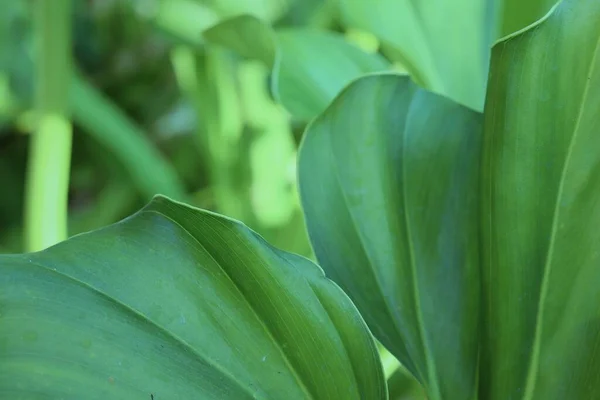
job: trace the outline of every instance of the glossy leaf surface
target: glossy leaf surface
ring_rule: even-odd
[[[481,121],[480,115],[439,96],[418,88],[406,77],[394,75],[374,75],[359,79],[350,85],[308,129],[300,152],[299,167],[300,191],[310,237],[318,260],[328,275],[350,295],[376,336],[425,386],[430,399],[452,398],[469,399],[475,395],[476,383],[479,280],[477,235],[478,225],[478,175]]]
[[[483,108],[490,52],[490,48],[497,35],[498,2],[494,0],[431,0],[425,1],[403,0],[372,0],[368,1],[340,0],[341,14],[347,26],[363,29],[373,33],[381,40],[384,46],[392,50],[392,54],[404,64],[415,80],[434,92],[443,94],[460,103],[480,112]]]
[[[483,268],[485,280],[485,315],[486,333],[482,356],[481,397],[488,399],[591,399],[600,397],[600,259],[600,11],[600,2],[593,0],[564,0],[544,22],[525,32],[500,43],[494,48],[488,99],[486,104],[483,197]]]
[[[273,69],[273,91],[275,96],[295,118],[307,120],[311,119],[323,111],[339,92],[351,81],[366,73],[385,71],[390,67],[381,55],[367,53],[344,40],[343,36],[330,32],[306,29],[287,29],[274,31],[254,16],[241,16],[223,22],[209,29],[204,35],[208,40],[227,47],[238,52],[243,56],[260,59]]]
[[[2,398],[24,398],[153,399],[386,399],[385,384],[376,346],[354,306],[338,287],[326,278],[318,267],[306,259],[276,250],[244,226],[234,221],[159,197],[134,216],[105,229],[78,236],[40,253],[0,257],[0,393]]]

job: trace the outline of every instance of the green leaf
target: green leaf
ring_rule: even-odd
[[[297,0],[201,0],[209,4],[225,18],[229,18],[237,16],[241,14],[250,14],[265,21],[275,21],[285,13],[289,8],[292,2]]]
[[[153,7],[144,2],[134,3],[133,4],[142,18],[146,18],[153,22],[158,28],[172,37],[192,46],[198,46],[202,45],[202,31],[208,27],[219,21],[220,17],[214,8],[200,2],[193,0],[159,0],[154,2]]]
[[[45,251],[31,254],[0,256],[0,393],[7,398],[150,399],[151,395],[156,399],[386,399],[386,388],[376,346],[361,317],[344,293],[323,275],[322,270],[306,259],[274,249],[256,234],[240,223],[159,197],[134,216],[101,230],[77,236]]]
[[[530,0],[526,1],[518,0],[502,0],[502,26],[500,34],[502,36],[507,36],[525,28],[535,23],[546,15],[550,10],[559,0]]]
[[[252,59],[257,59],[265,63],[269,68],[273,68],[276,57],[276,44],[273,30],[267,25],[255,17],[248,15],[242,15],[224,21],[206,30],[203,34],[208,41],[221,45],[234,51],[244,57]]]
[[[600,299],[600,207],[600,130],[600,2],[593,0],[564,0],[546,20],[527,31],[498,44],[494,49],[485,121],[485,147],[483,169],[483,266],[485,286],[486,332],[482,356],[482,397],[488,399],[600,399],[600,312],[598,306]]]
[[[261,60],[274,69],[273,74],[273,89],[275,96],[297,119],[309,120],[322,112],[333,99],[350,81],[366,73],[383,71],[389,69],[388,63],[379,54],[369,54],[344,40],[342,35],[326,31],[303,29],[287,29],[274,31],[255,17],[246,15],[233,18],[215,26],[205,32],[205,39],[236,51],[243,56]]]
[[[389,400],[427,400],[422,388],[404,368],[398,368],[387,380],[389,392]]]
[[[478,175],[480,115],[439,96],[419,88],[406,77],[391,75],[374,75],[355,80],[307,130],[299,158],[300,191],[310,237],[317,258],[329,277],[338,283],[353,300],[376,336],[424,385],[430,399],[469,399],[475,396],[478,338],[478,314],[479,280],[477,235],[478,227]]]
[[[374,0],[368,1],[340,0],[341,16],[349,27],[364,29],[373,33],[391,50],[391,54],[401,61],[415,80],[425,87],[437,93],[443,94],[460,103],[478,111],[483,110],[491,44],[496,37],[497,23],[497,0],[432,0],[424,1],[402,0]]]

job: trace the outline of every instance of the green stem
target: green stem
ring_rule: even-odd
[[[36,131],[31,134],[26,187],[25,227],[26,231],[26,251],[38,251],[67,238],[67,210],[72,133],[68,110],[68,97],[71,75],[71,0],[34,0],[34,10],[36,82],[35,104],[37,119]]]

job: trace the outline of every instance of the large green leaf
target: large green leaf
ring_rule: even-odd
[[[400,59],[414,78],[428,89],[443,94],[460,103],[479,111],[483,109],[490,51],[498,26],[497,0],[429,0],[425,1],[405,0],[372,0],[368,1],[340,0],[341,14],[347,25],[372,32]]]
[[[525,32],[498,44],[493,51],[490,87],[486,106],[483,199],[483,219],[486,335],[484,343],[481,374],[482,398],[497,399],[600,399],[600,228],[600,47],[600,3],[596,0],[564,0],[544,22]]]
[[[478,223],[478,175],[480,115],[439,96],[418,88],[408,78],[394,75],[374,75],[355,80],[307,130],[299,158],[300,191],[310,237],[317,258],[328,275],[350,295],[378,339],[425,385],[430,399],[470,399],[475,395],[479,312],[478,307],[479,285],[477,233]]]
[[[380,55],[367,53],[344,40],[343,36],[331,32],[306,29],[286,29],[274,31],[255,17],[244,15],[223,22],[206,31],[205,36],[209,41],[225,46],[238,52],[244,56],[259,59],[274,69],[273,91],[278,100],[297,118],[308,120],[322,112],[333,99],[350,81],[366,73],[383,71],[390,68],[388,64]]]
[[[156,399],[386,399],[385,383],[375,344],[358,312],[342,291],[324,276],[319,268],[306,259],[274,249],[246,227],[231,220],[159,197],[134,216],[108,228],[75,237],[43,252],[0,257],[0,397],[5,398]]]

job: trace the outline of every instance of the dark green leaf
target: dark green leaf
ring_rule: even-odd
[[[477,235],[478,221],[478,175],[480,115],[439,96],[420,89],[407,78],[394,75],[375,75],[362,78],[351,84],[307,130],[300,153],[299,168],[300,190],[309,232],[316,256],[328,275],[350,295],[376,336],[425,386],[430,399],[472,399],[476,390],[479,280]]]
[[[320,268],[303,258],[274,249],[246,227],[231,220],[159,197],[134,216],[102,230],[78,236],[43,252],[0,257],[0,393],[2,398],[148,399],[153,395],[155,399],[386,399],[385,383],[375,344],[358,312],[341,290],[324,276]]]
[[[481,371],[482,399],[593,399],[600,398],[600,239],[600,45],[600,3],[596,0],[564,0],[546,20],[525,32],[500,43],[494,48],[488,99],[486,106],[483,199],[483,268],[486,287],[486,328]]]

